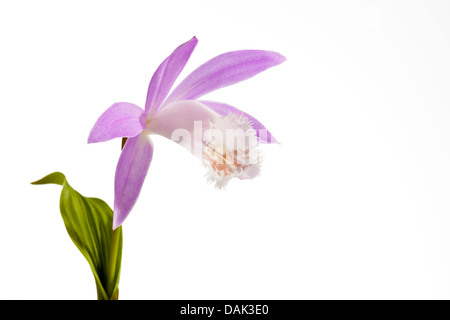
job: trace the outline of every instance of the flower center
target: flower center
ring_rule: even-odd
[[[205,133],[205,138],[203,144],[203,151],[202,156],[205,164],[209,169],[207,175],[209,180],[216,182],[216,187],[221,188],[225,186],[231,178],[236,177],[240,179],[250,179],[256,176],[259,172],[260,164],[257,149],[258,143],[253,129],[247,118],[233,114],[229,114],[210,126],[209,132]]]

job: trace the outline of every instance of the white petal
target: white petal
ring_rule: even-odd
[[[200,102],[188,100],[174,102],[168,105],[148,121],[147,126],[147,132],[161,135],[178,143],[189,149],[189,151],[195,154],[202,154],[201,145],[204,131],[210,128],[210,123],[216,122],[220,116],[216,113]],[[200,147],[200,150],[193,149]]]

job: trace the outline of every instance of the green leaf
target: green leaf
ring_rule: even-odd
[[[112,231],[112,227],[113,211],[103,200],[95,198],[87,198],[83,196],[71,187],[68,183],[63,173],[55,172],[31,184],[37,185],[50,183],[61,185],[62,189],[60,200],[60,209],[63,220],[68,233],[73,242],[87,260],[92,270],[96,282],[98,297],[99,300],[118,300],[118,288],[120,273],[122,250],[122,230],[121,226]]]

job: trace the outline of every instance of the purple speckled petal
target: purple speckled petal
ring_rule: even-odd
[[[146,105],[145,106],[145,110],[147,114],[155,112],[159,107],[169,92],[173,84],[184,67],[198,42],[197,38],[193,37],[192,39],[176,48],[171,55],[164,60],[153,75],[148,89]]]
[[[285,61],[284,57],[278,53],[269,51],[257,50],[243,50],[241,51],[235,51],[222,54],[210,60],[198,68],[185,78],[173,91],[164,103],[166,105],[177,100],[193,100],[217,89],[228,86],[247,79],[269,68],[277,65]]]
[[[132,209],[136,202],[140,192],[151,162],[153,154],[153,143],[144,132],[136,137],[128,139],[123,149],[116,169],[115,180],[115,193],[114,206],[113,229],[121,225]]]
[[[114,104],[103,113],[99,118],[92,129],[88,138],[88,143],[92,143],[101,142],[120,137],[134,137],[142,132],[146,127],[144,111],[136,105],[129,103],[121,102]]]
[[[278,143],[278,142],[269,131],[262,123],[252,116],[247,113],[240,110],[232,106],[222,103],[210,101],[198,100],[203,104],[207,106],[217,113],[222,116],[232,113],[245,116],[251,123],[253,128],[256,132],[256,136],[257,136],[260,143],[270,144],[271,143]]]

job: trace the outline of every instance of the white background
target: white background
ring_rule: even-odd
[[[0,1],[0,131],[1,142],[0,299],[96,299],[95,283],[89,266],[68,237],[59,212],[59,185],[33,186],[29,183],[57,170],[65,173],[71,185],[84,195],[102,198],[112,206],[114,172],[120,151],[120,140],[88,146],[87,137],[98,116],[114,102],[125,101],[144,106],[148,83],[156,67],[173,49],[195,35],[200,41],[180,79],[205,61],[221,53],[241,49],[261,49],[279,51],[288,61],[244,82],[210,94],[205,98],[229,103],[252,114],[268,127],[282,145],[262,145],[264,160],[262,176],[250,181],[232,181],[225,191],[218,191],[203,178],[205,170],[198,160],[171,141],[155,136],[155,155],[137,205],[123,226],[124,238],[120,299],[450,299],[450,19],[450,4],[446,1],[228,1]]]

